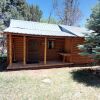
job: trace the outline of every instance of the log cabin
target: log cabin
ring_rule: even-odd
[[[76,27],[72,26],[60,25],[54,24],[50,24],[37,22],[27,21],[17,20],[11,19],[10,24],[10,26],[6,29],[4,30],[4,34],[6,34],[7,38],[7,53],[8,65],[9,63],[8,69],[19,68],[39,67],[43,67],[45,66],[49,67],[58,66],[64,66],[67,64],[78,64],[89,63],[90,61],[91,60],[87,57],[86,57],[79,55],[80,50],[77,47],[77,45],[82,44],[84,41],[84,37],[83,33],[88,31],[84,28]]]

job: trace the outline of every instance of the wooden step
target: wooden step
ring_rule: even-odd
[[[73,64],[71,63],[52,63],[50,64],[28,64],[24,65],[20,64],[12,64],[12,66],[8,66],[7,69],[8,70],[14,70],[27,69],[38,69],[51,68],[56,68],[69,66],[68,67]]]

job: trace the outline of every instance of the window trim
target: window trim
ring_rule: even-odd
[[[55,47],[55,45],[54,40],[48,40],[48,49],[54,49]],[[51,41],[51,45],[50,43]],[[51,46],[51,47],[50,48],[50,46]]]

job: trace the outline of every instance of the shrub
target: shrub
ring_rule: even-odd
[[[7,67],[7,56],[0,56],[0,71],[2,71],[6,69]]]

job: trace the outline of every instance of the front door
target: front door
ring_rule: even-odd
[[[27,55],[28,53],[27,57],[28,55],[27,59],[28,57],[27,62],[28,63],[38,63],[39,61],[39,46],[38,41],[30,39],[28,42],[28,47],[27,45],[28,49]]]

